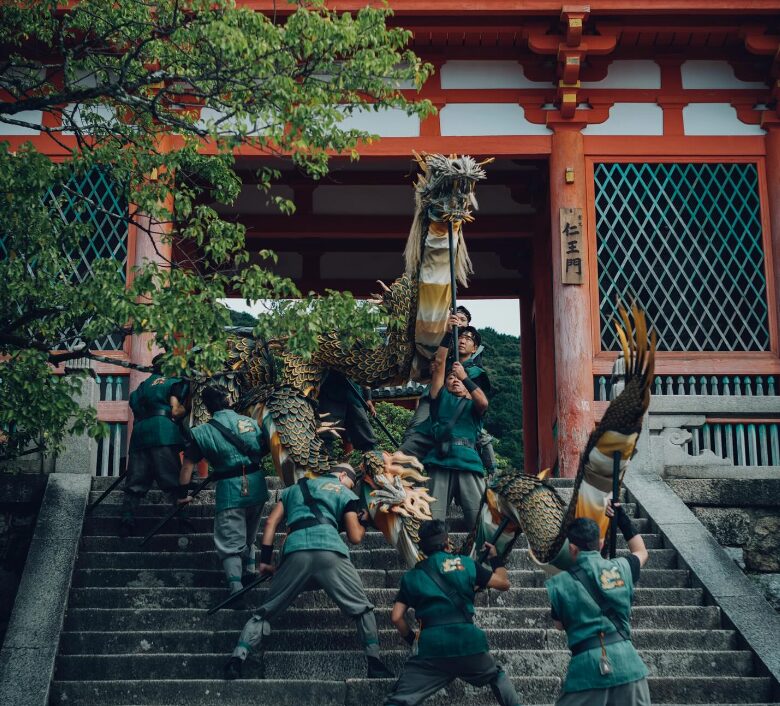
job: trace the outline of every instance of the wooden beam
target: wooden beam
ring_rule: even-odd
[[[501,278],[495,279],[475,278],[470,281],[469,287],[461,293],[470,298],[521,298],[530,294],[530,286],[526,279],[519,278]],[[304,296],[309,292],[324,294],[326,289],[341,291],[348,291],[358,298],[367,298],[373,295],[378,289],[376,279],[348,279],[292,278],[298,288]],[[235,293],[228,297],[241,298]],[[399,269],[398,276],[402,275]],[[392,282],[388,279],[386,283]]]
[[[224,217],[236,220],[247,227],[249,237],[275,238],[293,235],[306,237],[334,239],[370,239],[378,237],[391,240],[407,240],[412,214],[399,216],[343,215],[299,216],[236,214]],[[466,225],[466,236],[469,240],[480,239],[515,239],[530,238],[532,234],[527,229],[527,214],[510,215],[490,215],[478,216],[476,223]]]
[[[493,0],[489,3],[476,3],[471,0],[392,0],[388,3],[395,13],[396,21],[400,22],[407,17],[423,17],[433,15],[447,20],[456,17],[504,16],[509,15],[513,17],[547,15],[557,18],[561,12],[562,0]],[[641,3],[634,0],[590,0],[588,4],[591,16],[598,14],[655,15],[674,13],[686,15],[702,15],[708,18],[715,14],[736,15],[752,13],[773,15],[777,13],[777,0],[655,0],[651,3]],[[294,5],[279,4],[277,0],[238,0],[238,5],[282,16],[291,14],[296,9]],[[366,0],[330,0],[328,8],[339,11],[358,11],[367,5]],[[381,3],[376,1],[369,3],[379,7]]]

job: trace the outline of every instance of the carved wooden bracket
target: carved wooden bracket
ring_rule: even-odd
[[[558,81],[556,100],[559,116],[562,120],[573,120],[577,114],[583,111],[577,111],[582,67],[587,56],[610,54],[614,50],[617,43],[617,34],[591,35],[584,34],[584,26],[588,19],[590,12],[589,6],[563,6],[560,18],[563,25],[563,32],[559,34],[550,34],[537,30],[530,33],[528,37],[528,48],[536,54],[556,56]]]

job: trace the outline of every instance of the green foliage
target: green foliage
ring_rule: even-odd
[[[377,417],[400,444],[405,430],[412,417],[413,412],[399,405],[388,402],[377,402],[375,405]],[[398,449],[394,446],[372,417],[370,418],[378,444],[378,449],[392,453]],[[355,466],[361,463],[362,452],[354,451],[350,454],[348,461]],[[334,442],[334,455],[339,458],[343,452],[343,446],[340,440]]]
[[[261,317],[255,332],[264,336],[289,335],[288,345],[303,355],[310,353],[319,331],[334,330],[370,340],[381,318],[373,308],[359,307],[350,295],[305,298],[292,282],[250,262],[243,225],[222,219],[211,203],[232,204],[240,193],[241,181],[234,169],[236,149],[272,158],[284,155],[314,178],[326,174],[329,153],[356,155],[359,142],[376,139],[364,131],[342,128],[344,118],[354,112],[392,107],[425,117],[434,110],[428,101],[408,102],[397,88],[408,82],[419,88],[432,69],[406,48],[409,32],[388,26],[389,8],[365,8],[353,14],[331,12],[318,0],[298,3],[291,14],[280,21],[226,0],[80,0],[63,11],[56,0],[6,3],[0,16],[0,90],[0,123],[41,131],[64,158],[53,162],[28,143],[14,152],[0,143],[0,408],[0,424],[9,440],[0,446],[0,459],[17,454],[35,439],[55,448],[69,430],[101,433],[92,413],[79,411],[73,396],[79,387],[79,376],[53,376],[51,367],[89,354],[89,343],[110,335],[152,332],[153,343],[167,350],[163,365],[167,373],[209,372],[221,368],[230,314],[216,302],[230,292],[249,300],[281,300],[272,317]],[[125,228],[135,226],[140,251],[156,252],[156,258],[133,270],[129,285],[114,259],[91,259],[92,276],[80,283],[72,276],[73,254],[94,235],[95,206],[72,188],[73,179],[98,168],[118,186]],[[260,190],[266,194],[279,172],[264,166],[257,173]],[[284,212],[292,212],[293,204],[267,195]],[[266,263],[274,254],[261,252]],[[74,213],[63,216],[69,203]]]
[[[383,422],[395,439],[400,443],[403,438],[404,432],[413,415],[413,412],[399,405],[387,402],[379,402],[375,404],[378,419]],[[375,432],[380,448],[391,453],[397,450],[391,443],[384,432],[383,433],[377,424],[374,425]]]
[[[522,396],[520,342],[518,337],[498,333],[492,328],[479,329],[485,349],[482,359],[482,363],[490,378],[492,391],[489,399],[490,405],[485,421],[485,427],[495,438],[494,444],[500,467],[510,466],[519,469],[523,468],[522,411]]]

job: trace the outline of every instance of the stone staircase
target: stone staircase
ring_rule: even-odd
[[[180,535],[175,520],[142,550],[138,536],[120,540],[115,533],[121,495],[116,491],[85,521],[51,693],[52,705],[233,704],[368,706],[381,703],[393,682],[365,679],[365,665],[352,621],[342,616],[323,592],[303,594],[276,624],[264,655],[249,657],[242,681],[228,682],[221,679],[222,668],[249,613],[225,610],[208,617],[205,610],[227,594],[212,541],[213,493],[203,492],[203,501],[190,509],[194,532]],[[652,522],[631,501],[625,505],[646,540],[651,559],[642,573],[633,613],[634,641],[650,669],[653,704],[757,704],[773,702],[773,680],[757,673],[752,652],[741,648],[739,635],[722,624],[720,608],[708,604],[687,569],[679,568],[677,552],[665,547]],[[479,596],[478,623],[486,629],[493,653],[511,676],[525,704],[553,704],[568,661],[564,635],[551,627],[543,573],[533,567],[521,538],[508,563],[513,588],[507,593],[486,592]],[[396,673],[408,652],[392,627],[388,614],[404,568],[378,532],[372,530],[351,554],[377,612],[383,658]],[[473,690],[458,682],[425,703],[458,706],[495,703],[489,689]],[[140,509],[138,531],[145,534],[167,509],[159,492],[151,491]],[[110,479],[94,479],[90,501],[94,500]],[[463,526],[454,518],[455,539],[463,541]],[[250,602],[260,604],[265,591],[257,588]],[[563,494],[569,493],[570,481],[555,481]],[[277,479],[268,479],[274,500],[278,491]]]

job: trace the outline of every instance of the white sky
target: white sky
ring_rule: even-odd
[[[520,336],[520,316],[519,299],[464,299],[458,301],[472,313],[472,324],[479,328],[491,327],[498,332],[516,336]],[[221,301],[230,308],[236,311],[248,312],[256,316],[265,312],[261,302],[256,302],[248,307],[244,300],[234,299],[225,299]]]

